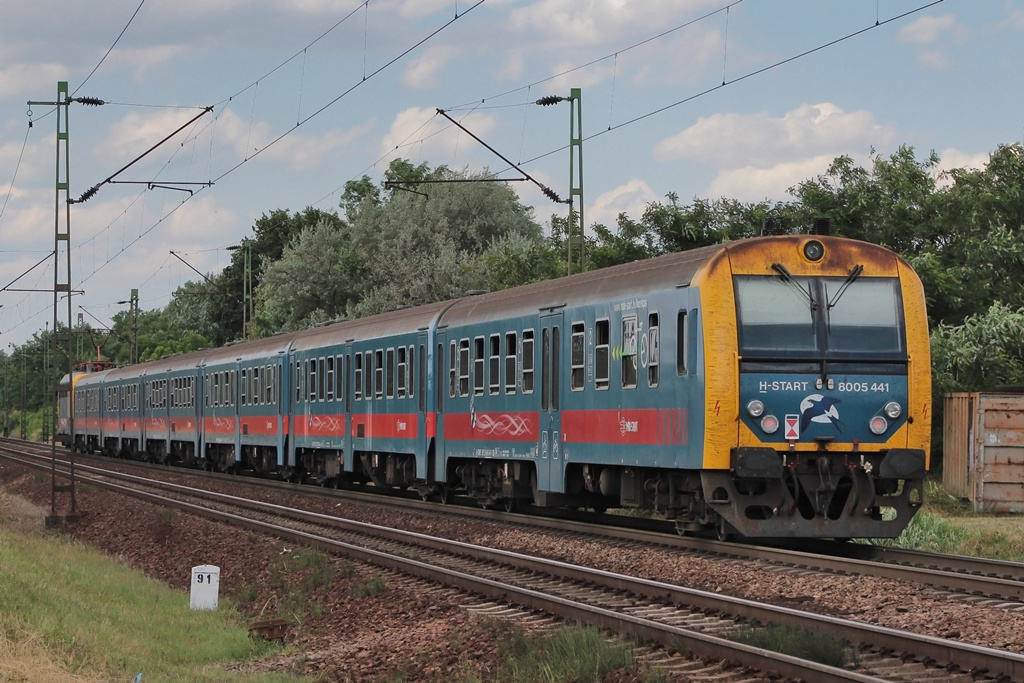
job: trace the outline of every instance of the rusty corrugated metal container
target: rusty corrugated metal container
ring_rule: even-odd
[[[1024,393],[1009,393],[958,392],[945,395],[943,447],[943,485],[953,494],[965,497],[973,503],[975,510],[983,509],[998,512],[1024,512]]]

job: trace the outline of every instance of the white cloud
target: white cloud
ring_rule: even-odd
[[[418,90],[426,90],[436,87],[438,83],[438,73],[446,66],[449,61],[458,55],[459,51],[451,46],[441,46],[427,49],[421,57],[410,62],[403,72],[402,82],[411,88]]]
[[[640,179],[632,179],[627,182],[599,195],[591,206],[587,206],[584,218],[588,227],[596,223],[602,224],[614,231],[617,224],[617,218],[620,213],[624,213],[634,220],[638,220],[649,203],[654,201],[658,198],[647,183]]]
[[[749,166],[721,171],[711,183],[705,193],[708,198],[727,197],[745,202],[774,201],[784,201],[787,197],[787,189],[802,181],[824,173],[836,155],[825,154],[804,159],[779,163],[771,166],[761,167]]]
[[[592,45],[608,39],[622,37],[637,29],[649,35],[652,18],[657,18],[659,25],[667,27],[680,23],[685,17],[695,16],[703,7],[713,4],[710,0],[682,3],[675,0],[649,0],[645,2],[630,2],[626,0],[540,0],[525,7],[512,10],[510,14],[512,26],[517,29],[530,30],[544,35],[564,46],[575,45]]]
[[[133,77],[136,84],[140,85],[146,83],[147,75],[155,69],[161,69],[170,71],[169,66],[187,56],[195,48],[186,44],[165,44],[141,48],[126,47],[112,52],[104,64],[104,68],[113,69],[123,67],[131,69],[134,73]]]
[[[919,63],[926,68],[939,71],[948,68],[952,61],[943,50],[950,38],[957,43],[966,42],[970,37],[970,31],[952,15],[924,16],[902,28],[897,35],[897,40],[902,43],[919,46],[917,57]]]
[[[395,117],[387,133],[381,140],[381,153],[391,158],[423,159],[434,165],[447,164],[454,169],[467,162],[466,157],[481,159],[485,166],[493,160],[479,154],[480,145],[461,130],[439,115],[431,108],[412,107],[399,112]],[[475,112],[464,116],[455,111],[451,116],[481,139],[487,140],[495,129],[496,121],[492,116]],[[456,158],[447,161],[454,153]]]
[[[870,111],[846,112],[833,103],[804,104],[777,118],[766,112],[751,114],[718,114],[698,119],[697,123],[675,135],[660,142],[654,150],[655,158],[661,161],[688,159],[720,168],[733,170],[744,167],[768,167],[780,163],[794,162],[823,154],[842,154],[853,148],[884,147],[894,143],[896,136],[895,126],[878,124]]]
[[[988,165],[991,156],[989,152],[974,153],[964,152],[952,148],[948,148],[939,153],[940,161],[939,167],[943,171],[948,171],[954,169],[963,169],[980,170],[984,168]]]
[[[332,129],[317,137],[302,134],[304,128],[294,129],[282,138],[285,129],[277,128],[265,121],[244,122],[232,109],[224,109],[214,122],[209,114],[171,139],[161,151],[152,153],[153,160],[141,163],[140,170],[132,171],[137,176],[147,178],[159,177],[177,180],[206,181],[207,177],[197,178],[197,173],[205,173],[212,137],[213,157],[221,170],[247,158],[258,156],[262,163],[273,162],[291,171],[307,171],[323,165],[330,155],[368,133],[374,126],[374,119],[366,120],[348,130]],[[116,169],[154,145],[197,114],[198,110],[190,109],[148,114],[130,113],[112,126],[106,139],[94,148],[94,157],[100,161],[105,169]],[[188,154],[173,154],[178,147],[188,150]],[[192,150],[199,156],[193,157]]]
[[[33,100],[44,100],[49,101],[56,96],[56,92],[52,88],[52,84],[62,78],[66,78],[67,69],[60,64],[50,63],[31,64],[21,63],[12,65],[7,68],[0,69],[0,98],[26,94]],[[45,92],[41,91],[40,84],[50,84],[50,89]]]
[[[958,25],[956,18],[952,15],[942,16],[924,16],[901,28],[897,35],[898,40],[905,43],[920,45],[929,45],[939,40],[940,36],[956,29]]]

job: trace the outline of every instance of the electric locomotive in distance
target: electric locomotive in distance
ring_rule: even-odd
[[[326,484],[363,483],[416,490],[425,498],[464,494],[510,510],[521,505],[650,509],[675,522],[680,532],[755,537],[895,537],[920,506],[929,457],[931,392],[927,322],[922,284],[904,259],[876,245],[829,236],[789,235],[741,240],[502,291],[423,306],[75,377],[72,432],[61,437],[79,449],[227,471],[253,471]]]

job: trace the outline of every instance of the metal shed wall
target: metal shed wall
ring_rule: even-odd
[[[1024,394],[958,392],[945,395],[943,484],[950,492],[970,499],[976,510],[982,508],[997,512],[1024,512]]]

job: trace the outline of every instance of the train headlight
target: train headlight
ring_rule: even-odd
[[[888,418],[894,420],[898,418],[902,413],[902,406],[897,402],[891,401],[885,404],[883,411]]]
[[[747,409],[749,416],[755,419],[761,417],[764,413],[765,407],[762,401],[755,399],[747,403]]]
[[[888,426],[887,420],[881,416],[874,416],[869,422],[869,428],[872,433],[876,435],[880,435],[884,433]]]
[[[810,240],[803,246],[803,254],[809,261],[816,262],[822,259],[824,255],[824,246],[819,240]]]
[[[778,418],[770,414],[763,417],[760,422],[761,429],[768,434],[774,434],[778,429],[780,424]]]

